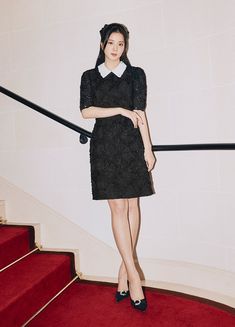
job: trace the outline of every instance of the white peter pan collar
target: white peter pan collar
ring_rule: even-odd
[[[110,72],[113,72],[116,76],[121,77],[125,70],[127,65],[122,61],[120,61],[120,63],[112,70],[108,69],[105,64],[104,62],[98,66],[99,71],[101,75],[103,78],[107,76]]]

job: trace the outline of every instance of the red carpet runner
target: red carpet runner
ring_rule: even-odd
[[[235,327],[235,312],[232,308],[206,301],[210,303],[202,303],[202,299],[186,296],[171,292],[147,288],[145,289],[148,305],[146,312],[138,312],[131,307],[129,298],[117,304],[114,299],[116,288],[115,284],[98,283],[80,280],[74,282],[30,322],[26,325],[32,327],[120,327],[149,327],[153,326],[160,327]],[[74,277],[73,258],[69,253],[36,252],[23,259],[1,273],[0,284],[0,324],[4,327],[20,327]],[[12,227],[9,227],[9,238],[6,237],[6,225],[5,232],[0,226],[0,251],[1,257],[5,257],[4,247],[11,253],[9,244],[11,237],[15,238]],[[13,259],[17,256],[16,246],[11,245],[14,251]],[[29,240],[29,236],[26,232],[25,238]],[[8,259],[12,256],[8,252]]]

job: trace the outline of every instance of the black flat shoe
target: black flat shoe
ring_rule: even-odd
[[[145,298],[140,300],[135,300],[135,301],[130,298],[131,304],[133,307],[134,308],[138,310],[142,311],[146,310],[147,306],[147,302]]]
[[[127,291],[116,291],[115,297],[117,302],[119,302],[124,299],[128,297],[129,295],[129,290],[125,290]]]

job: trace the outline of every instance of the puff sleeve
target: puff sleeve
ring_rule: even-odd
[[[142,110],[144,111],[146,109],[147,93],[147,86],[146,77],[145,73],[143,69],[139,67],[135,67],[134,75],[133,80],[133,109]]]
[[[91,83],[88,71],[86,71],[82,74],[81,78],[80,89],[80,110],[89,107],[93,105],[93,100]]]

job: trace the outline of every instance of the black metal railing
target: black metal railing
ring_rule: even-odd
[[[82,144],[85,144],[91,136],[91,132],[88,131],[61,117],[53,113],[30,101],[24,98],[1,86],[0,87],[0,92],[21,103],[42,114],[75,131],[81,135],[79,139]],[[153,151],[178,151],[201,150],[235,150],[235,143],[206,143],[202,144],[183,144],[161,145],[153,145],[152,148]]]

